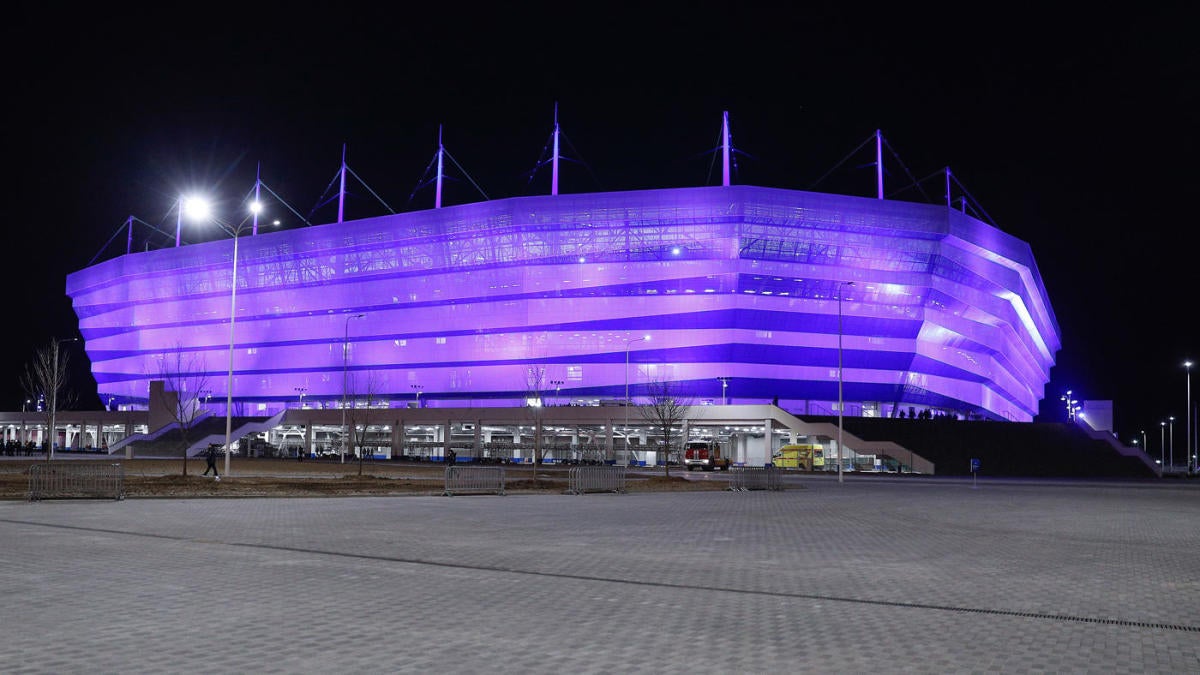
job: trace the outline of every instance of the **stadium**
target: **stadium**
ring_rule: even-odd
[[[251,414],[273,415],[303,393],[311,405],[337,405],[351,380],[388,405],[515,405],[533,389],[554,393],[555,401],[586,404],[637,396],[652,382],[666,381],[704,402],[771,402],[812,415],[837,411],[840,355],[846,415],[887,417],[914,407],[988,419],[1031,421],[1059,347],[1059,330],[1028,245],[964,213],[943,206],[746,186],[723,186],[629,192],[511,198],[240,238],[232,400]],[[123,404],[145,404],[151,382],[181,352],[207,372],[210,398],[224,401],[229,350],[233,239],[123,255],[74,273],[66,281],[101,398]]]
[[[748,415],[709,415],[731,423],[740,418],[773,426],[762,405],[800,416],[835,416],[864,418],[943,417],[988,421],[1032,422],[1060,346],[1059,329],[1029,245],[950,203],[950,171],[945,204],[883,199],[882,173],[878,198],[731,184],[726,117],[724,179],[720,186],[571,194],[553,193],[441,207],[440,186],[436,208],[348,221],[337,222],[279,231],[247,233],[223,224],[231,238],[181,246],[127,253],[70,274],[66,283],[101,399],[113,410],[153,410],[152,386],[161,381],[210,415],[300,422],[310,449],[320,444],[311,431],[323,421],[336,437],[347,421],[325,413],[360,408],[409,411],[393,417],[427,416],[433,410],[572,408],[634,407],[663,386],[698,407],[748,408]],[[611,453],[615,425],[609,414],[597,427]],[[448,423],[435,440],[446,445],[466,428]],[[408,432],[400,421],[400,437],[378,441],[396,455]],[[792,424],[789,439],[813,433]],[[772,448],[767,443],[758,456],[769,464]]]

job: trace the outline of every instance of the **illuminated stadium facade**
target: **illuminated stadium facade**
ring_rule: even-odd
[[[653,383],[666,382],[702,403],[777,403],[798,414],[835,415],[841,397],[845,415],[887,416],[916,407],[999,420],[1032,421],[1061,343],[1058,327],[1029,245],[959,210],[937,205],[739,185],[511,198],[240,237],[236,295],[231,304],[234,239],[127,254],[72,273],[67,282],[100,396],[130,407],[146,404],[151,380],[162,379],[164,363],[199,363],[212,403],[225,402],[232,304],[236,304],[232,396],[237,414],[271,415],[297,402],[336,408],[348,389],[382,406],[481,407],[522,405],[532,393],[585,405],[635,399]],[[844,367],[839,398],[839,355]]]

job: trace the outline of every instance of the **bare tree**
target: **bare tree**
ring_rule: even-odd
[[[364,378],[354,373],[347,379],[346,410],[347,429],[342,431],[348,434],[350,445],[349,450],[352,454],[358,448],[358,476],[363,475],[363,467],[365,456],[365,443],[370,420],[371,402],[378,396],[380,385],[375,372],[369,370]]]
[[[527,417],[532,421],[535,433],[533,458],[533,479],[536,486],[538,480],[537,472],[543,458],[542,438],[543,434],[542,423],[544,413],[542,392],[544,384],[545,368],[541,366],[531,366],[526,369],[525,380],[525,392]]]
[[[32,400],[42,399],[45,403],[41,411],[47,430],[48,438],[46,452],[46,460],[51,461],[57,437],[55,416],[59,409],[67,409],[75,403],[75,394],[67,388],[68,380],[69,353],[60,348],[63,342],[74,341],[52,338],[46,346],[37,349],[20,378],[21,385],[28,397]]]
[[[649,401],[648,405],[638,406],[638,412],[644,422],[655,430],[662,439],[666,454],[664,465],[666,477],[670,477],[670,461],[678,439],[682,437],[682,426],[689,414],[693,398],[684,394],[676,383],[657,379],[647,383],[646,396]]]
[[[174,351],[162,354],[158,363],[158,376],[164,385],[158,392],[160,406],[170,414],[180,432],[183,460],[183,475],[188,476],[188,449],[191,443],[191,432],[204,413],[201,401],[208,389],[209,379],[204,358],[192,352],[185,352],[178,343]]]

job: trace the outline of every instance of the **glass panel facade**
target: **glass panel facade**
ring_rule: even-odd
[[[346,375],[371,373],[373,395],[401,406],[419,391],[425,405],[511,405],[526,399],[530,365],[544,372],[546,392],[559,380],[563,399],[620,399],[665,374],[695,398],[722,400],[722,377],[730,401],[836,401],[839,332],[842,344],[845,400],[907,406],[915,402],[999,419],[1032,420],[1060,345],[1058,326],[1028,245],[974,218],[940,206],[746,186],[512,198],[240,238],[232,397],[247,409],[276,411],[303,389],[309,405],[338,405]],[[121,256],[73,273],[66,281],[102,399],[143,402],[165,355],[184,349],[202,362],[213,401],[224,401],[228,363],[233,241],[225,240]]]

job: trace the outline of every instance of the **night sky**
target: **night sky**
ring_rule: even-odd
[[[437,147],[439,124],[450,157],[443,205],[490,199],[549,193],[549,166],[530,176],[549,143],[556,102],[564,136],[560,193],[720,184],[720,166],[714,160],[722,112],[729,111],[737,162],[735,183],[875,196],[871,146],[851,154],[879,128],[895,154],[885,153],[888,194],[949,166],[992,221],[1032,247],[1064,337],[1038,421],[1063,421],[1062,393],[1114,403],[1117,432],[1126,443],[1145,429],[1156,449],[1159,421],[1174,414],[1181,448],[1186,389],[1185,358],[1200,358],[1196,336],[1196,162],[1200,69],[1192,18],[1179,9],[1135,9],[1116,14],[1045,14],[1031,5],[917,10],[907,2],[886,13],[811,4],[790,12],[729,3],[647,8],[649,4],[487,6],[435,3],[424,8],[368,9],[335,3],[300,12],[295,5],[82,8],[27,3],[10,11],[2,27],[6,77],[3,174],[9,222],[6,230],[7,344],[0,367],[0,409],[21,409],[19,375],[37,347],[78,333],[64,282],[69,273],[124,252],[128,216],[174,231],[174,201],[184,189],[206,189],[232,210],[252,187],[260,164],[264,183],[315,225],[336,220],[336,203],[317,208],[331,193],[345,143],[348,164],[366,186],[351,179],[346,219],[386,214],[377,196],[396,212],[432,208],[434,188],[422,185]],[[78,407],[100,407],[82,350],[73,347]],[[167,239],[138,224],[134,247],[163,247]],[[934,202],[943,199],[940,178],[921,184]],[[184,240],[201,241],[218,235],[190,225]],[[284,213],[284,227],[304,226],[292,213]],[[922,200],[915,188],[895,197]]]

